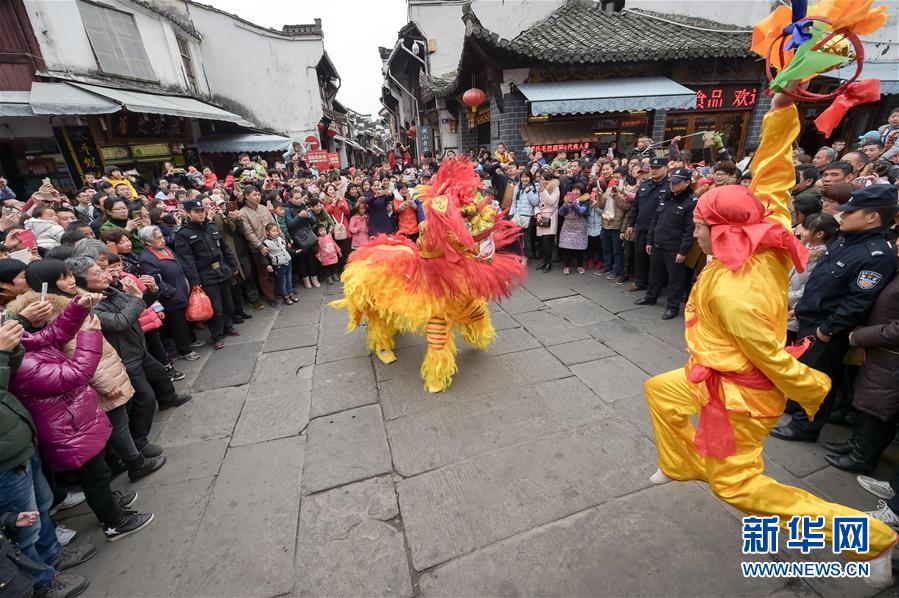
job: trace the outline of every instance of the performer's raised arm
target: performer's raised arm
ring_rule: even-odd
[[[753,175],[750,191],[772,211],[771,218],[791,229],[790,203],[791,199],[790,189],[795,185],[795,170],[792,157],[793,149],[792,145],[799,133],[800,127],[797,110],[792,100],[784,94],[779,93],[774,95],[770,109],[763,119],[760,145],[753,159]]]

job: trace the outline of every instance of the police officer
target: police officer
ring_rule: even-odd
[[[633,303],[640,305],[655,304],[666,280],[668,289],[666,310],[661,317],[662,321],[672,319],[678,314],[686,283],[686,256],[693,244],[693,212],[697,201],[693,192],[691,184],[692,171],[687,168],[675,168],[669,176],[669,192],[660,199],[651,221],[644,249],[650,256],[649,280],[646,295]]]
[[[224,242],[221,232],[217,226],[207,219],[207,210],[199,200],[189,200],[182,204],[189,218],[174,234],[174,251],[180,260],[192,290],[200,286],[210,299],[214,310],[214,315],[208,323],[212,341],[217,350],[224,347],[224,335],[239,336],[240,333],[233,328],[233,302],[230,289],[230,281],[237,269],[236,258]]]
[[[628,226],[626,230],[626,238],[635,238],[634,282],[628,291],[638,291],[646,289],[649,266],[649,255],[646,250],[648,235],[651,223],[660,199],[668,193],[667,158],[653,157],[650,163],[650,178],[642,183],[636,192],[632,207],[628,214]]]
[[[786,410],[794,415],[789,423],[771,430],[771,435],[785,440],[814,442],[833,407],[835,389],[839,389],[844,377],[843,359],[848,348],[848,336],[851,331],[865,322],[878,295],[894,276],[897,264],[894,251],[886,238],[887,228],[892,222],[897,210],[897,189],[891,185],[879,184],[854,191],[848,202],[837,208],[842,214],[840,225],[842,236],[829,247],[808,279],[803,296],[794,310],[799,326],[797,339],[809,337],[813,343],[800,358],[801,362],[831,376],[832,388],[811,422],[797,404],[789,400]]]

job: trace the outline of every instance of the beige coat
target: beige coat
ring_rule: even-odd
[[[559,180],[553,179],[541,190],[539,203],[535,210],[535,217],[548,216],[551,220],[551,225],[548,227],[536,227],[536,232],[537,236],[550,235],[555,235],[557,228],[558,208],[560,195],[559,186]]]
[[[126,403],[131,399],[135,392],[124,366],[115,349],[104,338],[102,355],[96,371],[89,383],[95,390],[100,407],[107,412]],[[40,294],[36,292],[29,292],[20,296],[6,307],[9,315],[17,315],[27,306],[40,300]],[[53,318],[59,315],[71,300],[66,297],[49,293],[47,297],[54,307]],[[64,353],[69,357],[73,356],[76,346],[76,340],[72,339],[63,349]]]
[[[258,251],[263,247],[263,243],[266,238],[265,229],[266,225],[275,222],[267,207],[259,204],[254,211],[247,204],[239,210],[240,218],[243,224],[243,232],[251,249]]]

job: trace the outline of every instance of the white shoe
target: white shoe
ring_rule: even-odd
[[[656,471],[650,478],[651,483],[658,485],[664,484],[670,482],[674,480],[662,472],[661,469],[657,469]]]
[[[68,528],[64,525],[56,525],[55,531],[57,539],[61,545],[65,546],[75,540],[78,535],[78,531]]]
[[[891,586],[894,581],[892,573],[892,556],[893,548],[887,550],[880,556],[867,562],[870,564],[869,576],[863,579],[866,585],[877,588],[885,588]]]
[[[870,477],[862,475],[858,475],[856,478],[857,482],[863,489],[876,496],[883,499],[888,500],[894,497],[896,493],[895,492],[887,481],[883,481]]]
[[[86,500],[85,494],[80,491],[75,492],[69,492],[64,500],[54,507],[50,509],[49,514],[52,515],[56,514],[59,510],[66,510],[84,503]]]
[[[885,500],[878,501],[877,510],[866,512],[867,515],[888,525],[895,530],[899,531],[899,517],[887,504]]]

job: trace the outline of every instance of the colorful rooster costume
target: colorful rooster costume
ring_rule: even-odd
[[[352,331],[366,318],[368,346],[385,364],[394,361],[394,336],[399,332],[425,333],[428,350],[420,371],[429,392],[440,392],[448,388],[457,369],[453,328],[458,326],[464,340],[474,347],[485,351],[496,335],[489,316],[488,301],[508,297],[514,287],[523,281],[526,271],[521,258],[514,254],[496,252],[515,241],[521,229],[510,221],[500,219],[489,198],[484,198],[479,191],[481,180],[467,159],[445,160],[429,185],[416,188],[416,197],[421,200],[425,219],[419,226],[421,232],[416,244],[401,236],[379,235],[351,255],[341,278],[344,285],[344,298],[329,304],[334,308],[347,309],[349,317],[347,331]]]
[[[796,360],[805,347],[785,347],[788,279],[792,266],[803,272],[808,252],[791,233],[790,190],[796,183],[791,146],[801,130],[796,105],[787,103],[764,116],[760,146],[754,158],[752,185],[747,189],[736,185],[717,188],[701,196],[694,211],[696,221],[710,227],[713,260],[705,267],[692,290],[685,309],[685,339],[689,357],[686,367],[647,379],[645,389],[657,447],[659,471],[651,478],[653,482],[697,480],[706,481],[717,496],[745,513],[757,516],[778,516],[783,528],[793,515],[825,516],[824,532],[827,542],[833,543],[833,516],[863,516],[853,509],[825,501],[804,490],[781,484],[764,475],[763,445],[790,397],[813,417],[830,388],[830,378]],[[848,553],[850,557],[865,560],[885,558],[885,574],[889,576],[889,557],[898,537],[887,525],[871,518],[868,553]],[[690,415],[699,415],[698,427],[694,428]],[[855,6],[849,2],[836,2],[837,7]]]

